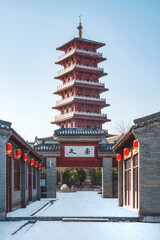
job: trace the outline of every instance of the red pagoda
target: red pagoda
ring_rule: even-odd
[[[55,63],[61,65],[65,68],[57,73],[59,74],[54,78],[62,81],[62,85],[58,86],[57,91],[53,93],[61,96],[61,100],[57,101],[56,106],[52,108],[60,111],[60,115],[55,117],[55,121],[51,123],[57,124],[59,127],[70,128],[94,128],[96,127],[102,129],[102,124],[109,121],[106,114],[101,114],[101,109],[108,106],[105,99],[100,98],[100,93],[108,91],[104,84],[99,82],[99,78],[107,75],[107,73],[104,73],[103,68],[99,68],[97,64],[107,59],[103,58],[101,53],[97,52],[97,49],[105,45],[106,44],[82,38],[82,27],[81,20],[78,27],[79,33],[79,38],[75,38],[61,46],[56,49],[59,50],[64,51],[63,55],[59,57],[59,60]]]

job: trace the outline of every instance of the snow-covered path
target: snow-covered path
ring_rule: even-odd
[[[101,195],[96,192],[91,191],[89,192],[82,191],[84,192],[66,193],[59,193],[57,194],[58,200],[40,216],[75,216],[75,217],[79,216],[85,217],[83,216],[92,217],[94,216],[99,217],[110,217],[108,216],[117,217],[137,217],[137,213],[128,210],[122,207],[118,207],[118,200],[116,199],[107,199],[101,198]]]
[[[80,191],[82,192],[66,193],[57,193],[57,197],[58,199],[54,202],[55,203],[45,210],[41,211],[34,215],[35,216],[46,216],[51,217],[49,216],[70,217],[94,217],[92,216],[99,217],[137,217],[137,213],[134,212],[129,210],[122,207],[118,207],[118,200],[116,199],[106,199],[102,198],[100,194],[97,194],[97,192],[89,191]],[[48,199],[44,199],[40,201],[37,201],[27,206],[27,208],[23,209],[19,209],[8,214],[6,215],[9,217],[16,217],[29,216],[33,213],[39,208],[45,204],[50,200]]]

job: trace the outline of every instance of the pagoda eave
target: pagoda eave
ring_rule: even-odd
[[[110,122],[111,120],[106,117],[108,116],[101,116],[103,115],[98,116],[98,115],[96,116],[92,115],[90,116],[86,114],[88,113],[81,113],[81,114],[77,112],[78,113],[73,114],[72,116],[72,114],[69,116],[67,116],[63,117],[65,116],[60,117],[57,119],[55,119],[53,123],[55,124],[57,123],[64,122],[70,120],[74,118],[75,119],[81,119],[86,120],[99,121],[104,123],[106,122]]]
[[[99,93],[106,92],[110,90],[107,88],[100,88],[99,86],[99,88],[95,86],[96,87],[81,85],[75,84],[70,86],[69,86],[64,89],[61,89],[54,92],[53,94],[61,95],[62,92],[72,87],[73,88],[74,87],[78,87],[88,89],[95,89],[99,91]]]
[[[75,38],[71,40],[57,48],[55,49],[58,50],[64,51],[66,47],[72,43],[76,42],[74,41],[78,41],[85,42],[95,44],[97,49],[103,46],[105,46],[105,43],[101,43],[99,42],[86,39],[82,38]]]
[[[93,55],[89,54],[91,55],[85,54],[83,54],[79,52],[74,52],[74,53],[68,56],[67,56],[64,58],[60,60],[55,62],[55,64],[63,65],[64,62],[70,58],[76,55],[77,56],[78,55],[88,58],[92,58],[97,59],[97,63],[99,63],[107,60],[107,58],[104,58],[100,56],[96,55]]]
[[[73,71],[81,72],[85,72],[99,75],[99,78],[104,76],[108,75],[108,73],[104,73],[103,71],[98,70],[94,69],[96,70],[92,69],[88,69],[77,67],[75,68],[74,68],[55,77],[53,78],[56,79],[60,79],[66,75],[75,72]]]
[[[75,102],[76,103],[83,103],[84,105],[84,103],[88,105],[92,104],[93,105],[97,106],[97,105],[102,108],[110,106],[110,104],[94,102],[90,103],[92,102],[88,102],[84,101],[86,102],[82,101],[72,100],[73,101],[62,103],[64,104],[57,105],[51,108],[54,109],[59,109],[64,106],[71,104]]]

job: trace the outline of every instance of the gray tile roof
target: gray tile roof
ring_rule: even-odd
[[[137,119],[134,120],[135,125],[132,126],[133,130],[134,129],[148,125],[151,123],[158,122],[160,122],[160,112],[156,112],[158,113],[153,114]]]
[[[98,150],[102,151],[106,151],[107,150],[112,151],[112,146],[113,148],[114,144],[105,143],[107,144],[99,144],[98,149]]]
[[[58,144],[46,144],[44,141],[44,143],[36,145],[35,147],[34,145],[34,149],[38,151],[59,151],[60,149],[60,144],[56,143]]]
[[[104,130],[92,128],[68,128],[64,129],[66,128],[60,128],[62,129],[55,130],[54,133],[56,135],[104,135]]]

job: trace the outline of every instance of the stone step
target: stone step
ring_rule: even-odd
[[[68,216],[57,217],[49,216],[30,216],[28,217],[7,217],[6,220],[9,221],[19,221],[23,220],[34,221],[55,221],[72,222],[107,222],[121,222],[119,221],[127,222],[138,222],[142,221],[142,219],[138,217],[85,217],[81,216],[77,217],[73,216],[68,217]]]

